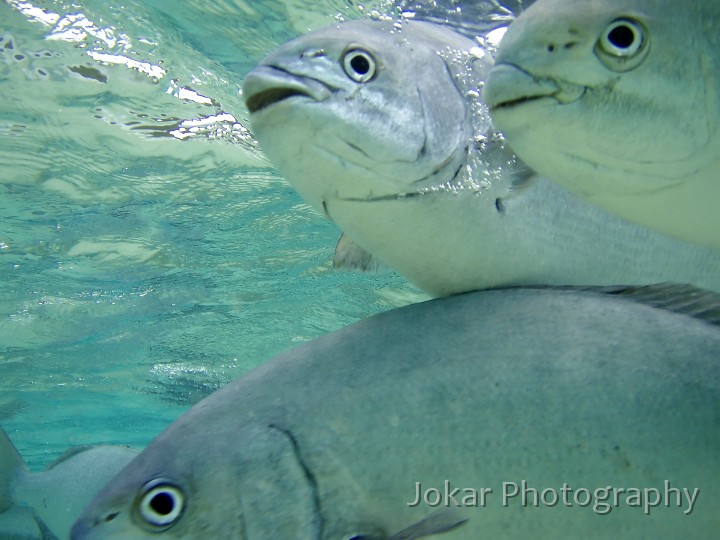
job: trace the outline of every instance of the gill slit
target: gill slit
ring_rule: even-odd
[[[275,424],[269,424],[267,428],[276,430],[286,437],[289,441],[294,454],[311,488],[313,505],[315,516],[317,539],[323,538],[324,529],[325,525],[322,510],[317,479],[316,477],[305,461],[296,438],[290,431]]]

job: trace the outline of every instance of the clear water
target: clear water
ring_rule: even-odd
[[[369,275],[335,272],[330,265],[339,230],[308,207],[269,165],[248,132],[245,108],[238,93],[243,77],[259,59],[285,40],[338,19],[363,17],[372,9],[393,12],[394,5],[345,1],[141,0],[110,4],[102,0],[25,2],[10,0],[0,3],[0,421],[32,469],[43,467],[72,445],[111,443],[141,447],[190,406],[215,389],[283,350],[378,312],[426,298],[394,273]]]

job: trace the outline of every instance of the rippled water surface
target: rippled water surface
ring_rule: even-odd
[[[284,350],[374,313],[427,298],[394,273],[355,274],[333,271],[331,261],[339,230],[308,207],[271,167],[248,131],[247,114],[239,92],[244,75],[268,52],[292,37],[341,19],[386,16],[408,16],[447,22],[471,36],[506,23],[511,12],[494,2],[421,1],[409,2],[334,0],[140,0],[115,3],[93,0],[77,2],[4,0],[0,2],[0,421],[32,468],[40,468],[72,445],[112,443],[141,447],[186,409],[219,386]]]
[[[365,6],[339,0],[250,2],[227,0],[107,2],[25,2],[10,0],[0,3],[0,421],[32,468],[40,468],[73,444],[122,443],[141,447],[189,406],[227,381],[287,348],[377,312],[425,298],[393,273],[366,275],[334,272],[330,264],[339,230],[309,208],[270,167],[247,130],[246,111],[238,93],[244,74],[264,55],[291,37],[341,18],[362,17],[371,9],[393,9],[368,2]]]

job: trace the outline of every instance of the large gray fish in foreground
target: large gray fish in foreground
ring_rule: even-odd
[[[490,54],[472,42],[444,28],[426,23],[358,21],[330,27],[290,41],[262,61],[245,79],[243,89],[254,133],[272,162],[309,203],[332,219],[353,241],[429,293],[439,295],[510,285],[560,284],[569,285],[647,284],[666,281],[689,283],[720,291],[720,252],[684,244],[626,222],[577,199],[550,182],[533,176],[492,130],[488,111],[478,93],[493,63]]]
[[[72,448],[42,472],[30,472],[6,433],[0,427],[0,540],[41,540],[68,539],[72,525],[83,509],[108,481],[137,455],[138,451],[122,446],[101,446]]]
[[[720,326],[621,297],[574,290],[508,289],[470,293],[416,304],[373,316],[284,353],[205,398],[169,427],[103,489],[72,528],[73,540],[104,539],[355,540],[411,539],[449,528],[440,539],[668,539],[713,537],[720,526],[720,422]],[[711,311],[718,320],[718,294],[681,293],[681,305],[692,312]],[[651,301],[673,303],[661,287]],[[446,505],[458,515],[435,513]],[[403,536],[397,531],[421,524]]]
[[[694,243],[720,249],[720,0],[538,0],[511,24],[500,45],[496,63],[483,94],[492,109],[493,118],[519,156],[541,174],[557,182],[584,199],[629,220]]]

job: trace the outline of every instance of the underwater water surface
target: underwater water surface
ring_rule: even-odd
[[[32,469],[42,468],[72,445],[125,444],[140,448],[199,399],[283,350],[381,311],[428,298],[394,273],[360,274],[335,271],[331,262],[339,230],[305,204],[269,164],[250,133],[240,89],[244,75],[264,56],[289,39],[338,20],[366,17],[416,17],[449,24],[471,36],[507,23],[523,2],[410,2],[334,0],[131,0],[111,4],[103,1],[3,0],[0,4],[0,422]]]
[[[142,447],[187,408],[218,387],[284,350],[377,312],[426,298],[394,273],[366,275],[333,271],[331,262],[339,230],[305,204],[269,164],[250,135],[239,90],[244,75],[263,56],[289,38],[342,17],[362,17],[366,8],[342,0],[249,2],[224,0],[107,2],[18,1],[0,1],[0,422],[32,469],[39,469],[73,445],[112,443]]]

